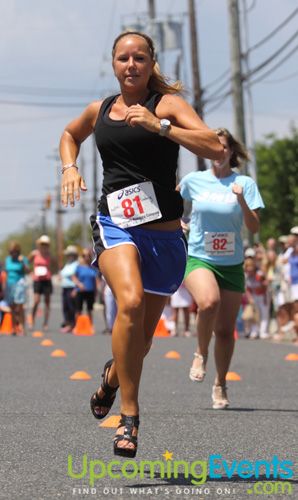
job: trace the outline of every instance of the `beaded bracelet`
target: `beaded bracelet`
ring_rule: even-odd
[[[67,164],[62,167],[61,172],[63,175],[65,171],[70,168],[76,168],[78,171],[78,168],[76,164],[74,163],[69,163],[71,164]]]

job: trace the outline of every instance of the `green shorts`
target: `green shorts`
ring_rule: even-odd
[[[245,281],[244,276],[243,263],[235,265],[228,266],[224,266],[216,265],[212,263],[195,258],[197,257],[188,256],[185,274],[184,279],[193,271],[200,268],[206,269],[211,271],[214,275],[220,289],[225,289],[239,292],[244,293],[245,289]]]

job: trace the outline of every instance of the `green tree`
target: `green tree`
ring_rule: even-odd
[[[266,136],[265,142],[259,142],[256,146],[256,157],[258,169],[258,185],[262,195],[265,205],[265,209],[261,211],[261,240],[263,241],[271,236],[277,237],[283,234],[288,234],[291,227],[298,224],[298,188],[297,184],[298,174],[298,129],[292,127],[290,131],[290,136],[285,138],[279,139],[273,134]]]

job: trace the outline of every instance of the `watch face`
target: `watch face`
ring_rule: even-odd
[[[161,119],[160,122],[161,127],[164,128],[168,128],[171,124],[170,120],[166,119]]]

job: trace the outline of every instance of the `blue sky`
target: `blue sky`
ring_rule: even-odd
[[[54,196],[57,162],[51,158],[55,153],[63,127],[83,110],[84,104],[117,88],[111,69],[110,58],[111,47],[114,39],[121,30],[121,26],[146,12],[148,0],[53,0],[49,2],[37,0],[1,0],[1,28],[0,65],[1,69],[0,92],[0,137],[1,159],[0,208],[0,242],[11,232],[39,221],[42,201],[49,190]],[[298,51],[276,70],[252,88],[255,138],[260,141],[267,134],[273,132],[280,136],[287,135],[290,121],[297,124],[298,109],[297,90]],[[202,82],[203,87],[217,78],[229,69],[229,40],[227,6],[226,0],[196,0]],[[252,7],[248,14],[249,32],[249,46],[256,44],[275,28],[298,7],[298,0],[246,0],[247,7]],[[189,39],[186,14],[188,0],[156,0],[157,15],[163,19],[170,13],[184,20],[184,50],[181,77],[187,88],[191,88],[189,53]],[[284,44],[297,29],[297,16],[266,43],[251,52],[250,67],[255,68]],[[233,130],[232,102],[229,98],[210,113],[206,112],[205,120],[211,127],[225,126]],[[86,179],[90,189],[85,198],[89,210],[91,194],[91,140],[82,146],[86,164]],[[193,155],[181,154],[181,170],[183,174],[196,167]],[[64,228],[80,216],[78,211],[69,209],[64,217]],[[297,44],[297,38],[267,69],[273,66]],[[171,73],[173,57],[168,53],[166,72]],[[48,223],[54,223],[54,207],[48,212]],[[56,103],[71,103],[77,107],[52,107]],[[30,103],[52,104],[50,106],[26,106]],[[217,90],[220,82],[209,91]],[[239,0],[240,8],[244,0]],[[247,134],[250,139],[249,128]]]

